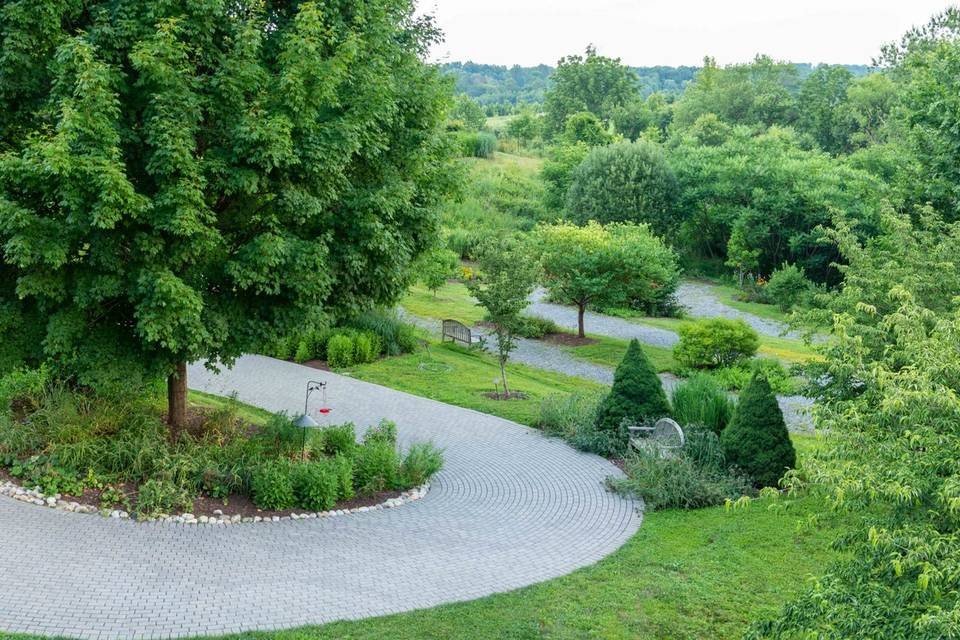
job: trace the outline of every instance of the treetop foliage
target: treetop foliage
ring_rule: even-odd
[[[121,363],[167,373],[175,362],[203,359],[228,361],[258,343],[324,315],[337,316],[394,300],[408,282],[407,264],[431,243],[436,231],[435,203],[448,191],[448,144],[441,128],[449,100],[446,83],[420,57],[437,35],[428,21],[416,21],[406,0],[375,0],[347,5],[287,2],[197,0],[190,3],[32,0],[3,3],[0,14],[4,45],[0,59],[0,218],[0,306],[45,328],[44,350],[71,371],[91,379]]]

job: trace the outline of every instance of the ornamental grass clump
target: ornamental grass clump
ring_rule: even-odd
[[[759,487],[775,487],[786,472],[796,466],[796,454],[777,400],[765,377],[758,371],[741,395],[737,409],[731,422],[721,434],[721,442],[727,461],[741,470]]]
[[[609,450],[595,452],[604,455],[614,455],[624,452],[629,438],[626,424],[633,423],[637,424],[655,420],[671,415],[671,410],[660,379],[636,339],[633,339],[622,361],[616,370],[611,391],[601,404],[598,410],[596,425],[598,434],[606,437],[606,444],[598,442],[598,449],[605,447]]]
[[[681,426],[700,425],[708,428],[718,435],[724,430],[733,415],[735,404],[725,390],[711,377],[699,373],[676,385],[671,395],[671,402],[674,418]]]

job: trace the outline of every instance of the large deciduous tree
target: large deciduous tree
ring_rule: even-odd
[[[672,295],[679,281],[676,253],[650,232],[646,225],[622,224],[600,225],[594,221],[582,227],[566,223],[539,226],[536,232],[536,241],[540,249],[545,281],[553,298],[564,303],[576,305],[578,309],[578,335],[585,338],[584,317],[587,306],[643,308],[652,312]]]
[[[640,96],[638,79],[634,71],[617,60],[599,55],[592,47],[588,47],[585,56],[573,55],[561,59],[551,77],[553,85],[546,95],[544,103],[544,126],[546,135],[551,136],[563,131],[568,117],[576,113],[585,111],[593,114],[603,121],[609,121],[614,112]]]
[[[431,243],[436,230],[435,202],[447,191],[447,142],[441,129],[448,100],[447,86],[421,58],[436,34],[429,21],[415,20],[408,0],[372,0],[344,3],[261,0],[154,2],[127,0],[22,0],[3,3],[0,18],[0,310],[43,327],[43,351],[64,372],[87,386],[137,373],[169,376],[170,422],[184,421],[185,363],[196,360],[228,363],[244,351],[323,314],[334,317],[393,300],[407,283],[409,262]]]

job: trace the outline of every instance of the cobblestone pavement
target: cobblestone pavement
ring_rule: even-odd
[[[329,380],[328,404],[332,422],[353,421],[361,428],[385,417],[397,420],[401,446],[429,438],[446,450],[446,463],[423,500],[394,509],[325,519],[217,527],[131,522],[60,512],[0,497],[0,631],[101,639],[185,636],[283,628],[387,614],[475,598],[551,579],[597,561],[621,546],[641,524],[637,504],[605,491],[602,480],[619,471],[603,459],[578,452],[531,429],[495,417],[439,403],[337,375],[263,357],[241,357],[234,369],[215,375],[198,366],[190,367],[190,387],[218,394],[237,393],[240,400],[272,410],[299,411],[307,379]]]

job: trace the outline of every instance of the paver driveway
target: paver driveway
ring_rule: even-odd
[[[190,370],[190,387],[221,394],[237,391],[240,400],[272,410],[300,411],[307,379],[329,380],[328,404],[335,422],[351,420],[364,427],[386,417],[396,420],[402,446],[428,438],[446,449],[446,464],[425,499],[394,509],[327,519],[216,527],[130,522],[59,512],[0,498],[0,630],[89,638],[139,638],[200,635],[257,629],[273,629],[386,614],[474,598],[546,580],[595,562],[619,547],[641,524],[636,504],[605,491],[601,482],[617,469],[598,457],[583,454],[515,423],[343,377],[267,358],[249,355],[218,376],[194,365]]]

